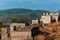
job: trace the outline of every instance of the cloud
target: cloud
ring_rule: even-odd
[[[11,0],[12,2],[16,2],[23,3],[29,1],[27,0]]]
[[[0,5],[6,5],[9,1],[13,1],[11,0],[0,0]]]
[[[60,4],[60,0],[54,0],[54,2]]]
[[[43,5],[48,4],[54,2],[53,0],[31,0],[32,3]]]
[[[5,4],[16,2],[14,3],[20,2],[18,3],[23,2],[25,2],[25,0],[0,0],[0,5],[7,5]]]
[[[60,0],[0,0],[1,3],[0,4],[5,4],[11,2],[21,3],[28,2],[35,4],[46,5],[46,4],[55,3],[60,4]]]
[[[0,2],[0,5],[5,5],[5,3],[4,2]]]
[[[31,3],[43,5],[48,4],[55,3],[60,4],[60,0],[29,0]]]
[[[12,2],[21,3],[28,2],[36,4],[45,5],[43,4],[48,4],[57,0],[0,0],[0,2]]]

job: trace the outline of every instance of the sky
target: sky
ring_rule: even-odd
[[[0,0],[0,10],[3,10],[13,8],[24,8],[38,10],[36,9],[41,10],[54,11],[56,11],[60,10],[60,0]]]

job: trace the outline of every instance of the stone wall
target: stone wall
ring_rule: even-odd
[[[45,23],[50,23],[51,19],[49,15],[45,16],[41,16],[42,22]]]
[[[7,28],[2,28],[2,40],[8,40],[7,33]]]
[[[11,40],[32,40],[31,36],[31,32],[13,32],[12,30],[11,35]]]

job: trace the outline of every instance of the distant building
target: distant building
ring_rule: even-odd
[[[25,27],[25,23],[12,23],[12,24],[10,24],[11,29],[13,30],[13,29],[15,30],[16,28],[20,27],[21,28]],[[17,27],[15,28],[15,27]],[[15,28],[15,29],[14,29]]]
[[[38,24],[38,20],[32,20],[32,24]]]
[[[50,13],[50,17],[51,16],[56,19],[56,23],[58,20],[59,13]]]
[[[59,14],[60,13],[43,13],[42,17],[41,15],[41,20],[39,21],[42,21],[44,23],[50,23],[52,20],[51,19],[55,19],[57,23],[59,15]],[[51,18],[51,17],[52,17],[53,18]]]
[[[44,13],[41,17],[41,21],[44,23],[50,23],[50,18],[51,20],[50,15],[49,16],[47,12],[45,16]]]
[[[42,16],[41,18],[43,23],[50,23],[50,18],[51,20],[50,16]]]

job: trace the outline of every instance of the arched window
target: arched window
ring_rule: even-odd
[[[1,33],[0,35],[0,40],[1,40]]]
[[[60,21],[60,14],[58,17],[58,21]]]
[[[56,19],[55,18],[51,16],[51,21],[52,23],[56,22]]]
[[[17,30],[16,27],[17,26],[13,26],[13,30],[16,31]]]

